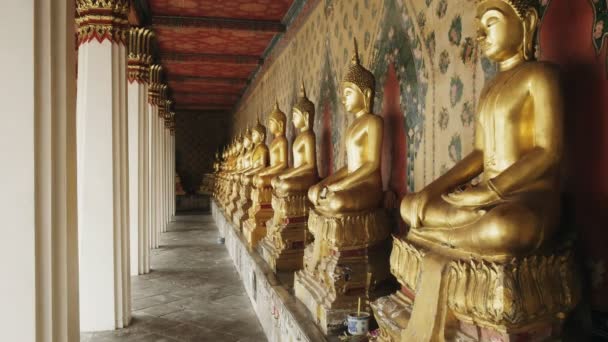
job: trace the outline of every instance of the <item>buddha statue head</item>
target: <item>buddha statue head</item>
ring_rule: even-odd
[[[513,59],[517,59],[530,60],[534,58],[534,40],[536,31],[538,24],[538,13],[535,5],[537,0],[478,0],[476,17],[478,25],[478,35],[477,39],[481,49],[486,56],[493,61],[500,63]]]
[[[272,111],[269,116],[269,129],[272,134],[277,135],[283,135],[285,132],[286,120],[286,116],[280,109],[277,101],[274,106]]]
[[[310,129],[313,127],[315,111],[315,107],[313,103],[307,98],[305,87],[302,81],[299,96],[296,103],[293,108],[293,121],[295,128],[300,130],[304,129],[305,130]]]
[[[258,116],[256,125],[252,128],[251,132],[251,136],[253,144],[257,145],[265,141],[266,133],[266,126],[262,125]]]
[[[355,51],[347,71],[341,83],[342,98],[342,102],[346,108],[347,112],[355,114],[363,110],[370,114],[373,107],[373,102],[375,94],[375,79],[372,73],[361,65],[359,58],[356,40],[354,44]]]

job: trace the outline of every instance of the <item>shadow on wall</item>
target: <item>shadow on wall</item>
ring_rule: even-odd
[[[560,65],[562,71],[566,109],[565,135],[566,145],[565,195],[572,201],[569,212],[572,228],[578,233],[585,271],[588,281],[586,294],[590,297],[591,310],[604,313],[603,331],[608,333],[608,271],[608,257],[606,224],[608,218],[608,139],[608,74],[606,69],[607,55],[606,43],[594,47],[594,37],[601,41],[602,34],[598,36],[600,16],[606,17],[608,13],[599,11],[600,6],[606,6],[602,2],[591,1],[552,0],[545,14],[540,33],[541,59]]]

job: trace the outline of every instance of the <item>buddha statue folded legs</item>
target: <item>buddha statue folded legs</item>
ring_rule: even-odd
[[[294,164],[292,168],[285,169],[273,177],[270,183],[273,190],[272,195],[272,203],[273,215],[272,219],[267,221],[267,230],[266,237],[260,242],[259,247],[260,254],[274,271],[294,271],[302,268],[304,248],[307,241],[307,222],[310,205],[307,195],[308,188],[318,182],[319,178],[317,173],[316,158],[315,136],[312,127],[314,120],[314,105],[306,96],[304,86],[302,85],[299,98],[293,109],[293,124],[298,133],[292,147]]]
[[[578,300],[578,290],[569,243],[559,237],[559,174],[562,152],[562,134],[563,106],[557,70],[549,64],[533,61],[533,46],[538,16],[532,0],[480,0],[477,7],[480,46],[487,57],[498,63],[499,73],[483,88],[479,102],[473,151],[448,171],[419,192],[406,195],[401,203],[401,215],[410,228],[406,237],[394,237],[390,269],[402,285],[402,291],[376,301],[373,305],[375,315],[381,328],[381,341],[501,340],[544,340],[558,338],[562,321]]]
[[[385,211],[381,208],[382,186],[380,171],[380,162],[383,128],[383,119],[372,112],[375,84],[374,76],[360,64],[356,53],[341,85],[343,103],[347,112],[355,116],[345,135],[345,143],[347,151],[347,166],[308,189],[308,197],[313,207],[309,212],[308,229],[315,240],[305,248],[303,269],[295,274],[294,286],[296,297],[305,304],[322,330],[327,333],[340,330],[347,314],[357,309],[358,298],[362,299],[362,309],[367,310],[369,301],[381,295],[382,286],[390,277],[388,261],[388,239],[390,229]]]

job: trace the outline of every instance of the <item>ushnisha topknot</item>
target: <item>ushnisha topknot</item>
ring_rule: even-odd
[[[523,20],[528,9],[531,8],[537,8],[538,4],[538,0],[499,0],[506,3],[512,7],[516,13],[519,18]],[[478,5],[489,0],[477,0]]]
[[[269,116],[269,120],[272,120],[279,125],[279,129],[283,132],[285,131],[285,124],[287,119],[285,113],[281,111],[279,107],[278,100],[276,101],[272,111]]]
[[[302,81],[301,85],[298,98],[296,103],[293,108],[298,110],[303,113],[307,112],[309,117],[309,127],[311,126],[310,124],[314,121],[315,109],[314,103],[307,98],[305,87]]]
[[[347,71],[343,79],[342,83],[348,82],[353,84],[357,86],[364,94],[367,90],[371,90],[371,97],[373,100],[375,88],[375,79],[372,73],[361,65],[359,59],[357,42],[354,39],[354,53]]]

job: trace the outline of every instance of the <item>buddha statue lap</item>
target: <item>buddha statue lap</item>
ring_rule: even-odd
[[[298,133],[293,143],[292,149],[294,165],[275,176],[271,181],[272,191],[272,208],[274,213],[272,219],[267,221],[267,235],[259,244],[260,254],[274,271],[293,271],[301,269],[303,264],[303,256],[307,235],[307,226],[308,212],[311,206],[307,196],[308,189],[319,181],[316,160],[316,143],[313,128],[315,110],[314,105],[306,96],[304,85],[302,84],[299,98],[293,109],[293,120],[294,128]]]
[[[277,103],[273,109],[269,116],[269,128],[274,137],[267,151],[270,157],[270,164],[266,164],[251,177],[251,204],[248,210],[246,220],[243,220],[243,232],[249,248],[254,248],[257,244],[266,234],[266,228],[265,223],[272,215],[272,209],[270,205],[270,178],[287,167],[287,140],[285,136],[285,130],[286,118],[284,113],[280,111]]]
[[[296,297],[305,304],[323,333],[334,333],[341,330],[346,315],[357,309],[358,299],[362,299],[362,310],[368,309],[368,302],[381,295],[382,284],[390,277],[388,260],[389,242],[389,226],[385,210],[381,208],[382,188],[380,165],[383,125],[382,118],[372,113],[375,85],[374,75],[360,65],[355,44],[355,54],[341,85],[342,101],[347,112],[354,115],[355,119],[346,131],[345,144],[347,151],[347,165],[309,189],[308,197],[313,206],[309,213],[308,228],[315,240],[305,248],[303,269],[295,273],[294,286]]]
[[[243,190],[238,210],[233,217],[234,224],[240,226],[242,230],[245,223],[249,218],[249,211],[253,203],[251,197],[253,189],[269,186],[269,179],[282,170],[287,167],[287,140],[285,136],[285,132],[286,118],[284,113],[280,111],[277,104],[269,116],[269,131],[274,135],[274,139],[268,147],[269,159],[270,163],[268,167],[263,168],[256,173],[251,179],[248,186]]]
[[[480,0],[477,6],[480,46],[487,57],[499,64],[499,71],[495,78],[487,83],[481,93],[476,120],[474,150],[451,169],[419,192],[406,195],[401,204],[401,216],[410,228],[406,238],[394,238],[390,269],[402,285],[402,291],[380,299],[372,305],[381,330],[381,341],[505,340],[546,340],[558,337],[562,320],[576,303],[578,295],[572,258],[568,246],[557,234],[559,217],[559,173],[562,156],[562,134],[563,106],[557,70],[550,64],[534,61],[533,44],[539,16],[531,0]]]

